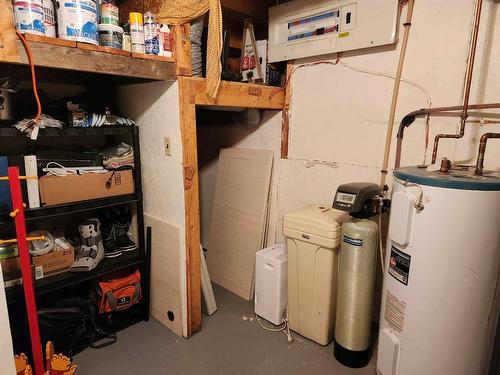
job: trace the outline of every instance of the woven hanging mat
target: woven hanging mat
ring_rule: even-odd
[[[220,84],[222,67],[221,67],[222,39],[222,14],[220,0],[170,0],[163,3],[157,15],[158,22],[174,25],[177,25],[185,23],[197,18],[209,11],[208,35],[207,48],[207,70],[206,74],[207,88],[207,94],[212,98],[216,98]]]

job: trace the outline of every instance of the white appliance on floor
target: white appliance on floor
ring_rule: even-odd
[[[377,370],[380,375],[405,375],[414,374],[437,375],[482,375],[487,373],[499,314],[500,224],[500,177],[491,174],[487,177],[470,176],[460,171],[452,171],[448,174],[442,174],[415,167],[407,167],[395,170],[385,269],[378,349]]]
[[[255,309],[255,313],[259,316],[276,325],[281,325],[286,318],[287,300],[287,252],[284,244],[278,244],[256,252],[255,289],[255,297],[254,301]]]

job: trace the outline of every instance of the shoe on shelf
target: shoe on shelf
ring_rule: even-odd
[[[119,143],[121,144],[109,148],[101,152],[101,154],[103,157],[103,164],[106,169],[110,170],[122,168],[134,168],[134,151],[132,146],[124,142]]]
[[[92,218],[87,220],[79,225],[79,232],[81,240],[81,245],[79,250],[76,255],[76,259],[73,263],[70,268],[71,271],[80,272],[90,271],[97,267],[97,266],[104,257],[104,248],[102,239],[101,226],[100,220],[96,218]]]
[[[131,224],[132,218],[130,207],[126,206],[122,207],[116,207],[112,209],[113,217],[113,221],[115,232],[115,236],[116,242],[121,250],[125,252],[133,251],[137,249],[136,245],[129,236],[128,232]]]
[[[123,252],[119,247],[115,237],[115,232],[116,232],[112,216],[109,211],[104,211],[102,217],[102,226],[103,238],[105,257],[108,258],[114,258],[120,256]]]

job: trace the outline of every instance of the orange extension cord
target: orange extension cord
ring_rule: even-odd
[[[23,35],[18,31],[15,32],[22,43],[25,49],[30,67],[31,73],[33,93],[35,97],[37,105],[37,113],[33,121],[34,123],[33,128],[40,118],[42,113],[41,103],[38,94],[37,89],[37,85],[35,71],[35,67],[32,56],[31,51],[27,42]]]

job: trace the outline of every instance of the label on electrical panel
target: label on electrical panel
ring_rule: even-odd
[[[403,284],[408,286],[409,272],[410,272],[411,256],[403,252],[394,246],[391,246],[391,252],[389,262],[389,267],[388,271],[390,275]]]

